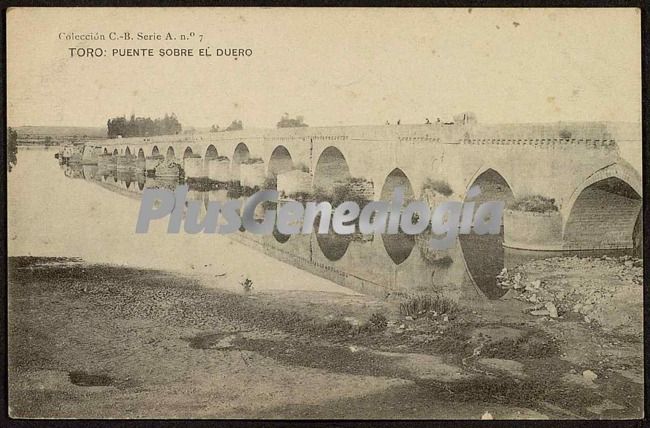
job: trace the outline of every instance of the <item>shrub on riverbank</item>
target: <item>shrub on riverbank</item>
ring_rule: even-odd
[[[273,176],[268,176],[264,181],[262,185],[262,189],[267,190],[273,190],[277,189],[277,177]]]
[[[207,177],[191,177],[186,179],[186,182],[190,190],[205,192],[222,189],[225,189],[227,185],[226,183],[213,180]]]
[[[260,190],[259,186],[255,186],[253,187],[241,185],[240,181],[236,180],[237,181],[230,181],[227,185],[227,197],[233,199],[238,199],[242,197],[247,198],[251,196]]]
[[[419,295],[410,297],[405,301],[400,304],[400,314],[406,316],[410,316],[414,318],[430,315],[440,315],[444,314],[451,315],[458,311],[458,305],[456,302],[439,295]]]

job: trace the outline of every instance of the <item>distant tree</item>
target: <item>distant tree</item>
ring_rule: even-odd
[[[171,115],[165,114],[164,118],[152,120],[151,118],[137,117],[133,115],[127,120],[125,116],[120,117],[116,117],[108,120],[107,125],[107,134],[109,138],[115,138],[119,136],[125,137],[142,136],[168,135],[177,134],[182,131],[182,126],[173,112]]]
[[[17,165],[17,132],[9,126],[7,134],[8,135],[7,146],[7,168],[10,173],[13,166]]]
[[[219,132],[219,126],[215,124],[214,123],[211,127],[209,132]]]
[[[241,120],[233,120],[231,123],[225,130],[226,131],[242,130],[243,129],[243,125]]]
[[[566,140],[570,140],[572,136],[572,134],[569,130],[565,129],[562,129],[559,134],[560,138],[561,139]]]
[[[296,118],[290,118],[289,113],[284,113],[280,120],[277,124],[277,128],[281,128],[304,127],[309,127],[304,121],[304,116],[296,116]]]

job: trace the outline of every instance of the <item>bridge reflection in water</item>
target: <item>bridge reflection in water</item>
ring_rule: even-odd
[[[427,249],[427,236],[416,237],[404,234],[368,236],[357,233],[352,235],[321,234],[285,236],[276,229],[271,236],[252,235],[246,232],[228,235],[233,239],[252,246],[278,259],[346,286],[375,295],[386,295],[391,292],[414,293],[443,293],[452,297],[462,298],[467,296],[467,287],[475,287],[475,296],[493,299],[501,297],[505,291],[498,286],[496,278],[504,267],[509,268],[530,260],[567,255],[593,256],[630,254],[632,250],[558,251],[553,252],[520,250],[503,247],[503,226],[500,235],[478,235],[474,233],[459,236],[459,241],[455,247],[442,253],[432,254]],[[130,170],[118,170],[111,166],[107,168],[94,165],[72,165],[61,165],[68,177],[88,180],[126,196],[139,198],[145,188],[165,188],[173,191],[183,181],[176,178],[155,178]],[[238,183],[221,183],[215,188],[197,187],[188,182],[190,190],[186,198],[203,202],[201,216],[204,216],[209,202],[246,197]],[[382,191],[382,199],[387,199],[395,186],[408,184],[402,172],[396,169],[390,174]],[[506,193],[503,197],[512,197],[506,184],[492,180],[500,190]],[[410,186],[406,193],[406,200],[414,199]],[[483,174],[490,178],[492,171]],[[466,285],[452,287],[453,283]],[[354,277],[349,271],[358,272]],[[486,181],[485,189],[491,185]],[[257,214],[261,217],[262,209]]]

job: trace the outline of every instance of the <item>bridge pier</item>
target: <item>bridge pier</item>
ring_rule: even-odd
[[[556,211],[542,213],[507,210],[504,211],[504,239],[503,246],[508,248],[541,251],[558,251],[563,249],[562,228],[562,219],[560,213]]]
[[[99,169],[103,171],[105,171],[111,169],[112,156],[111,154],[103,153],[98,156],[97,163]]]
[[[177,180],[181,176],[182,170],[182,166],[175,158],[169,157],[158,164],[155,168],[154,172],[154,176],[165,179]]]
[[[231,179],[229,170],[230,168],[230,161],[225,157],[220,157],[218,158],[210,159],[206,159],[207,168],[207,172],[208,178],[214,181],[223,182],[223,183],[227,182]]]
[[[184,162],[185,178],[198,178],[208,176],[204,170],[204,163],[202,158],[200,155],[194,154],[195,155],[190,155],[184,158]]]
[[[135,163],[133,159],[130,155],[126,154],[127,155],[118,155],[116,161],[117,170],[120,171],[127,171],[135,168]]]
[[[135,162],[134,166],[137,172],[144,172],[146,169],[146,159],[143,157],[139,157],[135,159]]]
[[[257,163],[245,163],[240,165],[240,173],[239,180],[241,185],[253,188],[257,186],[261,188],[266,178],[264,165],[261,161]]]
[[[117,160],[119,155],[115,153],[109,157],[109,169],[114,170],[118,169],[117,168]]]
[[[301,193],[310,193],[311,189],[312,176],[308,173],[300,170],[294,170],[277,174],[277,190],[280,194],[284,194],[286,196]]]
[[[82,159],[81,161],[83,165],[97,165],[98,159],[100,152],[100,148],[98,147],[86,145],[83,149],[82,154]]]

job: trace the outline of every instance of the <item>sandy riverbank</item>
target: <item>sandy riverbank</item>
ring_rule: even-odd
[[[242,417],[479,418],[486,410],[496,418],[640,417],[643,390],[636,370],[642,362],[642,343],[622,343],[615,349],[599,349],[599,333],[569,322],[555,322],[561,329],[525,314],[517,315],[512,302],[490,306],[480,313],[461,308],[446,320],[434,317],[408,318],[400,314],[394,303],[336,293],[295,291],[236,293],[203,287],[197,279],[167,272],[91,264],[67,259],[14,258],[10,260],[9,359],[9,385],[11,416],[19,417]],[[369,321],[378,313],[387,319],[387,326],[374,328]],[[564,337],[567,332],[579,337],[584,356],[568,352],[576,348],[575,337]],[[604,351],[612,353],[605,365],[599,361]],[[596,380],[581,375],[586,369],[596,373]]]

